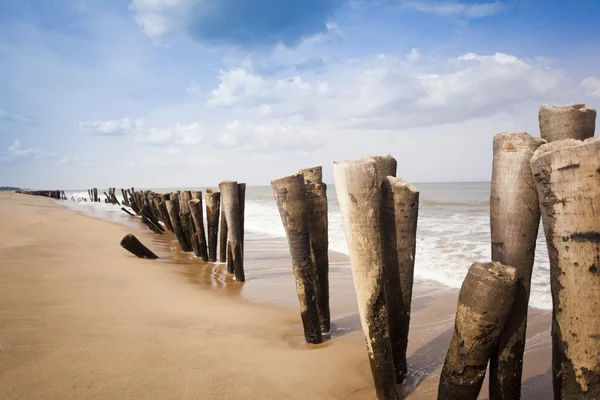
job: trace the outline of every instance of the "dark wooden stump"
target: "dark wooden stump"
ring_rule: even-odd
[[[167,200],[166,205],[173,228],[181,248],[182,252],[188,252],[194,250],[190,247],[189,247],[183,230],[180,222],[179,205],[177,200]]]
[[[213,262],[217,262],[217,252],[218,234],[220,210],[220,192],[215,189],[207,189],[206,204],[208,240],[208,247],[209,261]]]
[[[242,250],[240,212],[238,183],[234,181],[224,181],[220,183],[222,203],[222,208],[225,212],[225,218],[228,229],[228,241],[231,248],[231,256],[233,264],[235,277],[236,281],[241,282],[245,282],[245,277]]]
[[[208,255],[205,235],[204,230],[203,212],[201,196],[201,191],[200,193],[200,198],[195,198],[189,201],[189,207],[198,239],[199,250],[200,256],[204,261],[208,261]]]
[[[140,258],[152,259],[156,259],[160,258],[156,255],[139,241],[134,235],[130,233],[123,237],[120,244],[123,248]]]

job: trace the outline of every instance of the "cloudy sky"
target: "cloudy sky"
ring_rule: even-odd
[[[332,182],[331,161],[387,153],[397,157],[399,176],[414,182],[485,181],[490,179],[492,138],[496,132],[521,130],[538,135],[537,112],[541,104],[587,103],[597,108],[600,104],[600,23],[600,2],[593,0],[514,0],[489,2],[470,0],[4,0],[0,3],[0,185],[70,189],[113,186],[161,187],[213,185],[226,178],[266,186],[272,179],[312,165],[323,165],[326,181]]]

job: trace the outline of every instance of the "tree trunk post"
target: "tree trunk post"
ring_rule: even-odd
[[[378,400],[398,400],[391,343],[389,337],[387,308],[383,284],[380,219],[381,201],[381,193],[375,160],[360,160],[335,162],[333,168],[336,191],[343,222],[345,234],[348,245],[359,312]]]
[[[301,169],[303,176],[307,209],[310,243],[311,256],[317,275],[317,301],[319,312],[320,325],[322,332],[330,332],[329,279],[328,240],[328,218],[327,185],[322,182],[322,166]]]
[[[584,104],[578,104],[559,107],[545,104],[541,106],[539,113],[539,122],[541,137],[548,142],[552,142],[557,140],[570,139],[584,140],[594,136],[596,114],[596,110]]]
[[[515,297],[517,281],[517,274],[515,268],[495,262],[472,264],[464,280],[459,293],[454,331],[449,347],[441,374],[438,392],[438,400],[476,400],[480,392],[484,379],[488,362],[492,353],[496,347],[505,324],[511,311]]]
[[[307,343],[317,344],[322,342],[317,293],[317,273],[311,254],[308,207],[305,192],[304,178],[302,174],[295,174],[290,176],[282,177],[271,182],[274,195],[285,230],[289,245],[292,262],[305,337]]]
[[[155,206],[158,210],[159,212],[160,218],[164,223],[168,230],[172,232],[174,231],[166,206],[166,204],[162,199],[161,197],[157,197],[153,199]]]
[[[200,191],[200,198],[197,197],[189,201],[189,207],[193,220],[193,221],[198,238],[198,243],[200,251],[200,255],[205,262],[208,261],[208,255],[207,251],[206,238],[204,232],[203,210],[202,206],[201,193]]]
[[[540,212],[537,193],[529,161],[537,148],[546,141],[523,132],[499,133],[494,137],[492,178],[490,201],[490,216],[492,260],[515,268],[517,276],[516,294],[512,311],[501,335],[498,347],[493,352],[490,361],[490,385],[489,390],[490,400],[516,400],[520,398],[523,359],[531,279],[540,219]]]
[[[396,383],[402,383],[408,370],[406,353],[407,349],[410,321],[416,245],[416,235],[419,199],[419,192],[415,187],[402,179],[389,175],[382,182],[382,249],[384,261],[384,272],[388,273],[385,286],[388,309],[388,318],[396,378]]]
[[[136,256],[140,258],[153,259],[160,258],[156,255],[140,242],[134,235],[130,233],[123,237],[120,243],[121,247],[122,247]]]
[[[217,262],[217,249],[220,208],[220,192],[216,189],[206,189],[206,202],[207,224],[208,244],[209,262]]]
[[[538,193],[544,230],[549,254],[553,311],[552,326],[554,399],[581,399],[588,400],[600,398],[600,312],[600,212],[600,138],[592,138],[583,142],[569,139],[542,145],[535,153],[531,160],[531,166]]]
[[[167,200],[166,205],[174,230],[182,251],[187,252],[194,250],[189,247],[180,223],[179,205],[177,200]]]
[[[244,255],[244,242],[245,220],[245,210],[246,188],[246,183],[239,183],[238,186],[239,197],[240,211],[240,222],[241,238],[242,254],[242,258]]]
[[[245,278],[241,239],[241,233],[240,212],[238,183],[234,181],[224,181],[219,184],[221,190],[222,208],[225,212],[225,219],[227,223],[228,231],[228,241],[231,248],[231,256],[234,268],[235,279],[239,282],[244,282]]]
[[[219,262],[226,262],[227,256],[227,247],[228,229],[227,222],[225,216],[225,204],[223,195],[221,189],[221,208],[220,223],[219,246]]]

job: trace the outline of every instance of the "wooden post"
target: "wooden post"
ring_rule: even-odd
[[[192,198],[192,196],[191,191],[183,191],[179,193],[179,202],[181,206],[181,212],[182,214],[186,214],[190,212],[188,203]]]
[[[216,189],[206,189],[206,207],[207,219],[208,247],[209,261],[214,262],[217,260],[217,252],[218,230],[220,211],[220,192]]]
[[[582,140],[590,138],[594,136],[596,114],[596,110],[584,104],[578,104],[559,107],[545,104],[541,106],[539,113],[539,122],[541,137],[548,142],[552,142],[557,140],[570,139]]]
[[[317,281],[318,277],[311,254],[308,208],[305,193],[304,179],[302,174],[295,174],[290,176],[280,178],[271,182],[274,195],[285,230],[289,245],[292,262],[305,337],[307,343],[317,344],[322,342],[322,338],[317,297],[318,286]]]
[[[497,262],[489,263],[475,263],[471,265],[459,293],[454,331],[441,374],[438,392],[438,400],[476,400],[480,392],[484,379],[488,362],[493,351],[497,345],[515,298],[517,275],[516,271],[513,267],[504,265]]]
[[[389,335],[387,309],[383,283],[380,219],[381,195],[375,160],[360,160],[335,162],[333,167],[336,192],[343,221],[345,234],[348,246],[361,323],[366,343],[378,400],[398,400],[392,351]]]
[[[147,218],[152,224],[156,226],[156,227],[159,231],[164,232],[164,228],[162,227],[158,221],[154,216],[151,211],[150,205],[146,205],[142,208],[141,212],[142,216]]]
[[[153,259],[160,258],[150,250],[139,241],[134,235],[130,233],[124,236],[121,241],[120,244],[123,248],[140,258]]]
[[[227,256],[227,247],[228,229],[227,222],[225,216],[225,207],[223,195],[221,193],[221,208],[220,223],[219,246],[219,262],[226,262]]]
[[[157,197],[153,199],[155,205],[159,212],[161,219],[165,224],[165,225],[169,231],[173,232],[174,230],[166,207],[166,203],[163,201],[161,197]]]
[[[131,216],[135,216],[136,215],[132,213],[125,208],[123,207],[121,207],[121,211],[122,210]]]
[[[203,212],[201,196],[201,191],[200,193],[200,198],[197,197],[189,201],[189,207],[198,239],[199,251],[200,255],[204,261],[208,261],[208,257],[206,241],[204,231]]]
[[[513,309],[501,335],[498,347],[493,353],[490,360],[490,386],[489,390],[490,400],[516,400],[520,399],[523,358],[531,279],[540,219],[540,212],[537,194],[529,161],[537,148],[546,141],[523,132],[499,133],[494,137],[493,154],[493,163],[490,202],[490,217],[492,252],[492,260],[515,268],[517,276],[516,294]]]
[[[194,250],[190,247],[192,246],[188,247],[188,244],[181,226],[180,220],[179,207],[178,200],[167,200],[166,205],[171,222],[182,251],[187,252]]]
[[[385,280],[386,299],[388,306],[388,318],[396,378],[396,383],[403,383],[405,375],[408,371],[406,354],[407,350],[410,320],[416,246],[416,235],[419,199],[419,192],[415,187],[402,179],[388,175],[382,182],[382,250],[384,262],[384,272],[388,274]]]
[[[241,238],[240,208],[239,201],[239,192],[238,183],[234,181],[224,181],[219,184],[222,200],[222,210],[224,209],[228,230],[228,241],[231,248],[231,255],[234,268],[235,279],[239,282],[244,282],[245,278],[242,249]]]
[[[246,183],[239,183],[238,186],[239,197],[240,213],[240,224],[241,236],[242,258],[244,255],[244,241],[245,219],[245,210],[246,188]]]
[[[543,145],[537,150],[531,160],[531,166],[537,188],[550,262],[551,287],[553,303],[552,338],[553,350],[553,382],[555,399],[600,399],[600,309],[600,185],[600,139],[594,138],[582,142],[574,140],[562,140]]]
[[[329,281],[328,238],[328,215],[327,192],[327,185],[322,182],[322,166],[301,169],[304,180],[305,195],[306,199],[310,242],[311,257],[317,273],[317,300],[321,330],[325,333],[330,331]]]

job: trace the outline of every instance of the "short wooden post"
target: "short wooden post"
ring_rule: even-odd
[[[316,344],[322,342],[322,338],[317,297],[318,279],[317,272],[312,259],[311,252],[309,229],[309,219],[303,174],[295,174],[274,180],[271,184],[288,241],[296,283],[297,292],[306,342]]]
[[[150,250],[139,241],[134,235],[130,233],[124,236],[121,241],[120,244],[123,248],[140,258],[153,259],[160,258]]]
[[[206,202],[208,246],[209,261],[216,263],[217,257],[218,228],[220,212],[220,192],[216,189],[206,189]]]
[[[515,267],[518,279],[513,309],[501,335],[498,347],[493,353],[490,360],[490,385],[489,394],[491,400],[516,400],[520,398],[523,359],[531,279],[540,218],[538,198],[529,161],[537,148],[546,141],[523,132],[498,133],[494,138],[492,176],[490,202],[490,217],[492,252],[492,260]]]
[[[198,239],[198,242],[200,255],[204,261],[208,261],[208,256],[207,249],[206,240],[204,232],[203,211],[202,204],[201,195],[200,193],[200,198],[195,198],[189,201],[189,207]]]
[[[488,362],[491,355],[498,343],[500,335],[509,316],[515,297],[517,278],[516,270],[512,267],[495,262],[489,263],[475,263],[471,265],[459,293],[454,331],[441,374],[438,392],[438,400],[476,400],[480,392],[484,379]]]
[[[549,252],[553,314],[552,329],[554,398],[559,399],[600,399],[600,309],[600,177],[600,139],[594,138],[582,142],[574,140],[562,140],[543,145],[535,152],[531,160],[531,166],[538,193],[544,229]]]
[[[242,251],[241,236],[240,210],[239,201],[239,192],[238,183],[234,181],[224,181],[219,184],[221,190],[222,208],[225,212],[225,218],[227,222],[228,232],[228,241],[231,248],[231,255],[233,263],[236,282],[245,282],[245,277]]]
[[[382,216],[381,220],[382,234],[382,249],[384,262],[385,282],[386,297],[388,305],[388,318],[397,383],[402,383],[408,370],[406,353],[408,344],[416,246],[416,235],[419,199],[419,192],[415,187],[402,179],[389,175],[382,182]]]
[[[541,137],[548,142],[552,142],[557,140],[570,139],[584,140],[594,136],[596,114],[596,110],[584,104],[578,104],[559,107],[545,104],[541,106],[539,113],[539,122]]]
[[[192,246],[188,247],[188,243],[185,237],[185,235],[181,226],[180,220],[179,207],[178,200],[167,200],[166,205],[174,230],[182,251],[187,252],[194,250],[190,247]]]
[[[303,176],[307,209],[311,254],[313,263],[315,267],[317,275],[317,300],[321,330],[325,333],[330,331],[329,279],[328,238],[328,217],[327,186],[322,180],[322,167],[318,166],[300,170]]]
[[[387,308],[383,284],[380,217],[381,203],[381,193],[375,160],[360,160],[335,162],[333,168],[336,191],[348,246],[361,323],[366,343],[378,400],[398,400],[391,344],[389,336]]]

